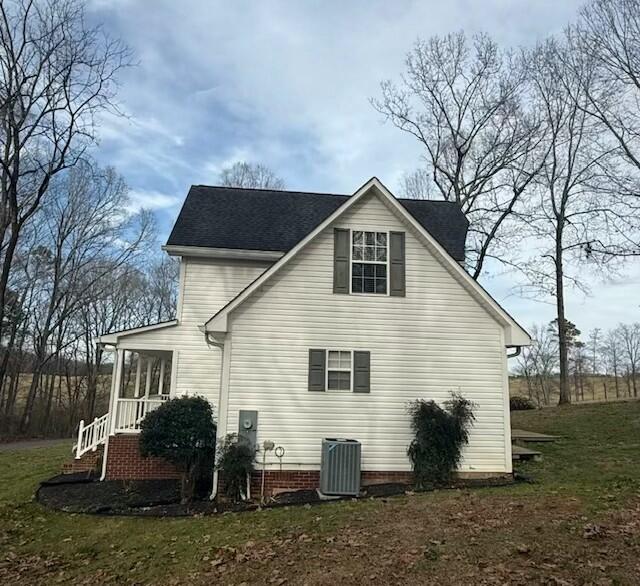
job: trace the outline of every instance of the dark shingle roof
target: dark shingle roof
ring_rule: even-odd
[[[342,195],[193,185],[189,192],[167,242],[171,246],[189,246],[287,252],[347,200],[350,196]],[[398,200],[417,221],[457,260],[464,260],[464,246],[468,224],[466,218],[454,203],[441,201],[400,199]]]

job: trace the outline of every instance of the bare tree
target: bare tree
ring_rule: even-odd
[[[616,396],[616,398],[620,398],[620,393],[619,382],[622,351],[619,331],[616,329],[611,329],[606,334],[602,348],[602,352],[604,361],[607,371],[613,374]]]
[[[595,328],[589,332],[588,341],[588,345],[591,361],[591,371],[593,375],[597,375],[599,372],[601,344],[601,334],[602,332],[600,328]]]
[[[587,64],[592,68],[592,82],[585,89],[586,102],[582,105],[590,114],[598,119],[619,144],[623,155],[629,163],[640,170],[640,0],[593,0],[580,9],[580,17],[571,34],[574,57],[583,67]]]
[[[421,191],[428,172],[435,193],[443,199],[457,203],[470,220],[468,259],[471,274],[478,279],[487,258],[501,256],[499,251],[506,235],[505,226],[520,198],[535,176],[540,165],[540,158],[530,156],[540,146],[541,128],[528,109],[526,102],[526,75],[520,59],[500,50],[487,35],[477,35],[470,44],[462,32],[418,42],[406,58],[406,72],[399,87],[389,81],[381,83],[382,99],[372,101],[375,108],[400,129],[416,138],[424,148],[425,169],[405,182],[405,192],[413,195]]]
[[[565,290],[569,285],[588,292],[588,284],[577,268],[588,264],[592,269],[602,271],[612,268],[606,252],[615,248],[629,226],[626,203],[611,185],[610,178],[616,174],[616,146],[603,140],[601,123],[586,113],[582,106],[586,100],[583,90],[587,80],[576,78],[576,70],[566,66],[568,47],[565,43],[552,39],[537,46],[529,56],[529,73],[537,106],[545,118],[547,148],[542,170],[536,177],[534,192],[523,213],[530,236],[530,258],[522,261],[519,266],[527,275],[530,285],[535,291],[549,294],[555,301],[557,318],[560,379],[560,404],[570,402],[568,367],[569,334],[565,312]],[[570,265],[576,272],[569,271]]]
[[[400,192],[404,197],[412,199],[431,199],[440,198],[440,192],[435,189],[431,176],[427,170],[421,168],[409,173],[403,174],[400,187]]]
[[[90,299],[102,295],[101,286],[108,289],[110,282],[106,277],[119,267],[132,260],[149,238],[152,225],[148,216],[142,212],[139,216],[124,216],[121,210],[126,209],[127,191],[122,179],[111,169],[97,170],[83,162],[56,179],[50,186],[51,193],[40,213],[39,225],[40,246],[30,254],[38,254],[42,260],[41,265],[44,269],[38,292],[39,300],[33,325],[32,344],[34,356],[33,375],[20,422],[20,431],[24,432],[30,423],[34,402],[39,389],[39,378],[45,365],[59,354],[62,345],[74,340],[68,329],[74,314]]]
[[[518,365],[516,371],[524,377],[527,383],[529,398],[535,400],[539,405],[549,405],[554,387],[553,380],[556,374],[558,363],[557,340],[548,326],[539,326],[535,324],[530,329],[532,340],[531,346],[524,348],[522,353],[518,359]]]
[[[627,380],[629,385],[633,390],[633,397],[638,397],[638,383],[637,379],[640,369],[640,323],[637,322],[632,324],[620,324],[617,329],[621,344],[624,359],[627,366]]]
[[[88,28],[84,13],[84,3],[79,0],[9,0],[0,4],[0,339],[4,338],[4,315],[10,274],[21,234],[26,224],[40,208],[54,176],[77,163],[95,138],[95,120],[100,113],[112,107],[116,89],[115,78],[118,71],[129,63],[130,55],[128,49],[116,40],[109,39],[99,27]],[[0,385],[4,377],[8,357],[6,352],[0,365]]]
[[[144,309],[143,314],[145,319],[158,322],[174,318],[177,304],[179,269],[179,262],[174,258],[167,256],[163,256],[151,265],[145,277],[147,294],[143,298]]]
[[[221,171],[219,179],[220,184],[224,186],[257,189],[262,189],[281,190],[285,188],[284,180],[279,177],[270,169],[264,165],[257,163],[250,163],[242,161],[237,162]]]

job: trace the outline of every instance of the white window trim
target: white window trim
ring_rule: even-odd
[[[327,348],[325,351],[325,362],[326,366],[325,371],[325,388],[327,392],[344,393],[353,392],[353,384],[354,354],[353,356],[354,351],[350,349],[338,348]],[[349,389],[329,389],[329,370],[330,371],[350,372],[350,384]],[[347,369],[343,368],[329,368],[329,352],[344,352],[350,354],[350,368]]]
[[[365,296],[382,297],[390,295],[390,272],[389,262],[390,250],[389,231],[381,229],[380,230],[362,229],[349,229],[349,294],[359,296]],[[386,292],[383,294],[378,293],[354,292],[352,287],[353,281],[353,266],[354,262],[365,264],[386,264]],[[353,231],[364,232],[382,233],[386,234],[386,246],[387,250],[385,263],[379,261],[353,260]]]

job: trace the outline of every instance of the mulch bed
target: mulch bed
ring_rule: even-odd
[[[37,501],[48,508],[73,513],[130,516],[177,517],[249,511],[260,509],[302,505],[309,506],[349,499],[380,498],[402,495],[412,491],[413,487],[402,483],[389,483],[364,486],[359,497],[321,497],[316,490],[299,490],[280,493],[264,504],[253,501],[234,503],[222,501],[211,501],[206,498],[195,500],[189,505],[180,504],[180,489],[178,480],[108,481],[99,481],[96,477],[86,473],[57,475],[41,484],[35,495]],[[449,488],[496,486],[512,484],[514,480],[498,479],[457,481]]]

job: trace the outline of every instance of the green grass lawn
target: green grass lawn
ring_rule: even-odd
[[[537,482],[502,488],[445,491],[365,501],[333,503],[311,508],[297,507],[215,517],[172,519],[123,518],[65,514],[46,510],[32,499],[39,481],[57,473],[69,454],[67,446],[0,454],[0,584],[28,584],[77,583],[250,584],[433,583],[467,584],[522,583],[590,583],[635,584],[640,565],[640,402],[601,404],[514,413],[512,426],[562,436],[555,444],[538,444],[544,459],[519,466],[519,470]]]

